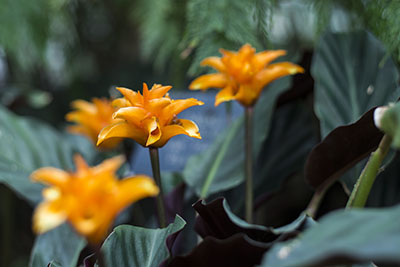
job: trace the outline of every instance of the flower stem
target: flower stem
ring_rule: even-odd
[[[158,196],[156,197],[157,205],[158,217],[159,221],[159,225],[162,229],[166,227],[166,217],[164,203],[163,198],[164,200],[164,196],[162,187],[160,170],[159,157],[158,148],[154,147],[150,147],[149,149],[152,168],[153,175],[156,183],[159,188],[160,192]]]
[[[253,107],[246,107],[245,110],[245,193],[245,218],[248,223],[252,223],[253,213],[253,169],[252,171],[253,163],[252,157],[253,131]]]
[[[347,203],[346,208],[359,207],[361,208],[364,207],[369,195],[370,191],[378,173],[382,162],[389,150],[392,140],[392,138],[385,134],[378,147],[375,151],[371,153],[370,157],[366,165],[360,175],[355,186]]]
[[[306,214],[312,218],[315,219],[317,212],[324,197],[329,188],[331,187],[334,182],[334,180],[333,180],[319,186],[316,190],[314,194],[305,211]]]

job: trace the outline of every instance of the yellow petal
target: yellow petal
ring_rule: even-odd
[[[123,98],[118,98],[112,101],[112,106],[118,108],[126,107],[131,106],[130,102],[127,99]]]
[[[144,109],[140,107],[126,107],[118,109],[114,114],[113,117],[115,119],[123,119],[130,123],[139,127],[144,119],[145,119],[150,115],[151,115],[149,112]]]
[[[31,176],[32,180],[43,183],[49,185],[59,186],[63,184],[68,180],[69,174],[66,172],[62,170],[50,167],[45,167],[37,170],[32,173]]]
[[[235,97],[235,99],[245,106],[250,106],[254,105],[254,104],[258,98],[260,93],[261,93],[261,90],[257,90],[250,85],[240,85],[239,90]]]
[[[162,111],[162,116],[160,116],[160,123],[163,125],[169,124],[169,123],[173,118],[184,110],[193,106],[199,106],[204,104],[203,102],[193,98],[187,98],[189,99],[185,99],[173,100],[171,104],[165,107]]]
[[[225,66],[221,60],[221,58],[217,57],[207,57],[209,58],[205,58],[200,64],[202,66],[208,66],[212,67],[218,71],[220,72],[224,72],[226,71],[226,67]]]
[[[74,161],[76,168],[77,172],[86,171],[90,168],[84,159],[80,154],[75,154],[74,157]]]
[[[228,78],[225,74],[219,73],[212,73],[214,74],[209,74],[203,75],[197,78],[189,85],[189,89],[194,90],[205,90],[212,87],[213,88],[222,88],[226,86],[228,82]]]
[[[87,101],[83,100],[76,100],[72,102],[71,103],[71,107],[74,109],[80,110],[88,113],[92,113],[94,114],[96,113],[96,109],[95,105]]]
[[[268,64],[277,58],[281,56],[286,55],[286,51],[284,50],[266,50],[268,51],[263,51],[259,53],[257,53],[253,58],[253,62],[251,63],[255,64],[256,68],[256,69],[260,70],[266,66]]]
[[[35,233],[41,234],[58,226],[62,224],[67,219],[67,215],[62,209],[58,208],[54,202],[45,202],[38,205],[34,212],[33,219],[33,229]]]
[[[147,108],[152,111],[153,114],[160,114],[164,108],[171,104],[172,100],[168,98],[162,97],[164,98],[151,99],[148,104]]]
[[[150,91],[150,95],[152,99],[155,98],[160,98],[164,96],[172,87],[173,86],[163,86],[155,84],[154,84],[151,90]]]
[[[131,104],[132,105],[138,104],[141,97],[140,98],[139,94],[130,89],[122,87],[117,87],[116,89],[121,92],[121,93]]]
[[[106,172],[115,173],[125,161],[125,157],[123,156],[115,156],[115,157],[105,160],[100,164],[93,168],[94,173],[99,173]]]
[[[147,130],[148,134],[148,137],[146,142],[146,146],[150,146],[151,145],[159,140],[162,134],[160,127],[155,116],[152,117],[143,121],[143,127]]]
[[[54,201],[58,199],[60,199],[61,195],[61,191],[56,187],[49,187],[42,190],[42,192],[43,198],[47,200],[48,201]]]
[[[177,119],[177,124],[172,124],[165,127],[163,127],[162,132],[163,133],[159,141],[152,145],[155,147],[161,147],[165,145],[169,140],[171,138],[177,135],[184,134],[194,138],[201,139],[198,126],[192,121],[183,119],[179,119],[178,121]]]
[[[253,86],[256,90],[257,91],[261,91],[266,85],[275,80],[281,77],[298,73],[303,73],[304,69],[301,67],[295,64],[288,62],[281,62],[277,63],[268,65],[265,69],[259,72],[255,77],[253,82]]]
[[[220,103],[233,100],[235,99],[235,95],[233,91],[231,86],[228,86],[219,91],[215,98],[215,106],[218,106]]]
[[[146,197],[155,196],[159,194],[159,189],[155,183],[154,180],[147,176],[143,175],[140,175],[124,179],[119,182],[117,200],[119,210],[123,209],[131,203],[139,200]]]
[[[112,138],[130,138],[142,145],[145,146],[147,138],[147,133],[142,130],[134,125],[128,123],[124,121],[120,122],[114,123],[105,127],[100,133],[98,137],[97,145],[99,145],[106,140]]]

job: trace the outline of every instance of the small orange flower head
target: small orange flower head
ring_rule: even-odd
[[[229,51],[221,49],[222,58],[216,57],[208,57],[201,62],[202,66],[209,66],[217,70],[217,73],[203,75],[194,80],[189,87],[192,90],[205,90],[209,88],[223,88],[216,96],[215,104],[216,106],[225,101],[236,100],[244,106],[253,106],[260,95],[263,89],[266,85],[279,78],[285,76],[298,73],[303,73],[304,69],[298,65],[288,62],[282,62],[270,64],[275,59],[286,54],[285,50],[268,50],[256,53],[254,48],[248,44],[244,44],[238,52]]]
[[[41,168],[32,173],[31,177],[35,181],[50,185],[43,190],[43,202],[39,204],[34,213],[33,218],[33,228],[35,232],[40,234],[56,227],[67,220],[76,230],[80,234],[85,237],[92,244],[98,244],[102,242],[108,233],[114,219],[120,211],[130,204],[143,198],[159,194],[159,189],[151,178],[143,175],[139,175],[121,180],[118,180],[115,173],[124,160],[121,156],[116,157],[106,160],[102,163],[94,167],[89,167],[81,156],[75,156],[76,172],[70,172],[50,167]]]
[[[108,125],[115,121],[112,117],[112,114],[117,110],[111,104],[111,100],[105,99],[93,98],[91,103],[87,101],[81,100],[76,100],[71,103],[71,106],[76,110],[69,112],[66,116],[66,120],[71,122],[75,122],[77,124],[68,127],[68,131],[73,133],[80,134],[85,136],[95,144],[96,144],[98,135],[103,128]],[[103,143],[101,148],[109,149],[113,148],[120,143],[121,139],[113,139],[112,141]]]
[[[171,86],[165,86],[154,84],[150,91],[145,83],[143,85],[143,95],[139,92],[135,92],[126,88],[117,88],[124,97],[114,100],[113,104],[120,108],[114,113],[113,117],[120,120],[105,127],[100,133],[98,137],[98,145],[107,140],[114,138],[131,138],[143,146],[148,147],[162,147],[174,136],[182,134],[199,139],[201,139],[197,125],[192,121],[184,119],[178,119],[177,115],[184,110],[190,107],[203,104],[204,103],[193,98],[176,100],[171,99],[167,93],[171,88]]]

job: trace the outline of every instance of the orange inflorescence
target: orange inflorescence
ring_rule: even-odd
[[[222,57],[211,57],[204,59],[200,64],[204,66],[210,66],[218,71],[217,73],[203,75],[194,80],[189,87],[192,90],[205,90],[209,88],[223,88],[217,95],[215,102],[216,106],[225,101],[236,100],[245,106],[253,106],[260,95],[264,87],[271,82],[283,76],[304,72],[303,68],[295,64],[288,62],[281,62],[270,64],[275,59],[286,54],[285,50],[269,50],[256,53],[254,48],[250,44],[246,44],[237,52],[229,51],[221,49]]]
[[[66,120],[71,122],[75,122],[77,124],[68,127],[68,130],[73,133],[81,134],[87,137],[95,144],[97,143],[97,139],[98,135],[103,128],[108,125],[112,123],[117,120],[112,118],[112,114],[117,110],[111,104],[111,100],[105,99],[93,98],[91,103],[87,101],[81,100],[77,100],[73,101],[71,105],[75,110],[70,112],[66,115]],[[118,145],[121,139],[115,139],[111,142],[106,142],[102,144],[102,148],[112,148]]]
[[[165,86],[154,84],[150,91],[145,83],[143,85],[143,95],[139,92],[135,92],[126,88],[116,88],[122,93],[123,97],[113,101],[113,105],[120,108],[114,113],[113,117],[120,120],[105,127],[100,133],[98,137],[98,145],[107,140],[115,138],[131,138],[143,146],[150,147],[161,147],[167,143],[169,139],[176,135],[183,134],[196,138],[201,139],[197,125],[193,121],[182,119],[178,119],[177,115],[184,110],[190,107],[203,104],[204,103],[193,98],[176,100],[172,99],[167,95],[172,86]]]
[[[75,156],[76,172],[70,172],[50,167],[41,168],[33,172],[31,176],[33,180],[49,185],[43,192],[44,201],[36,208],[33,218],[33,227],[35,232],[42,233],[54,228],[67,220],[75,229],[78,233],[86,237],[89,242],[93,244],[98,244],[106,237],[114,219],[120,211],[132,203],[146,197],[158,195],[159,191],[153,180],[149,177],[142,175],[132,177],[121,180],[118,180],[115,173],[120,166],[124,161],[123,157],[116,157],[106,160],[102,163],[94,167],[89,167],[81,156]]]

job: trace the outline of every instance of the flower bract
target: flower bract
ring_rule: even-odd
[[[66,115],[66,120],[72,122],[77,123],[68,127],[69,132],[80,134],[85,136],[89,139],[96,145],[98,135],[103,128],[116,120],[112,118],[112,114],[117,110],[111,105],[111,100],[105,99],[93,98],[91,102],[83,100],[76,100],[71,103],[71,106],[75,109],[67,114]],[[121,139],[114,139],[111,141],[102,143],[102,148],[112,148],[118,145]]]
[[[122,93],[123,97],[113,101],[113,104],[119,108],[114,114],[113,117],[120,120],[105,127],[100,133],[98,137],[98,145],[109,139],[116,138],[131,138],[143,146],[150,147],[161,147],[167,143],[169,139],[174,136],[182,134],[201,139],[198,127],[193,121],[182,119],[178,119],[177,115],[184,110],[193,106],[202,105],[204,103],[193,98],[174,100],[169,97],[168,92],[172,86],[165,86],[154,84],[150,91],[145,83],[143,85],[143,94],[131,90],[126,88],[116,88]]]
[[[94,167],[89,167],[81,156],[75,155],[76,172],[70,172],[50,167],[41,168],[32,173],[31,177],[35,181],[43,183],[49,186],[43,190],[43,202],[39,204],[34,213],[33,220],[33,227],[35,232],[42,233],[56,227],[67,220],[76,230],[80,234],[87,238],[88,241],[93,244],[98,244],[105,238],[115,218],[119,212],[130,204],[143,198],[156,195],[160,192],[152,178],[142,175],[118,180],[115,173],[125,159],[120,156],[109,159]]]
[[[205,90],[209,88],[223,88],[216,96],[215,104],[216,106],[225,101],[236,100],[245,106],[253,106],[260,95],[263,89],[266,85],[279,78],[288,75],[305,72],[303,68],[293,63],[287,62],[270,63],[277,58],[286,54],[286,50],[268,50],[256,53],[254,48],[250,44],[245,44],[238,52],[228,51],[221,48],[222,57],[208,57],[201,62],[201,65],[211,67],[219,72],[203,75],[194,80],[189,87],[192,90]]]

